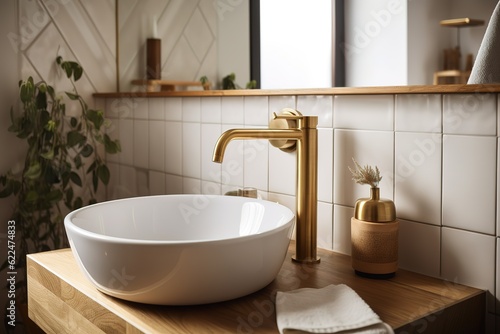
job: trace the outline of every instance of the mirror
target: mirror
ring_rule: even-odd
[[[249,65],[250,61],[249,20],[249,0],[194,1],[190,0],[116,0],[118,37],[118,81],[119,91],[131,91],[138,89],[130,83],[134,80],[146,80],[146,42],[148,38],[161,38],[161,80],[198,82],[202,76],[207,76],[210,81],[217,82],[230,73],[236,73],[236,82],[244,86],[250,79]],[[198,90],[202,87],[191,87]]]
[[[476,55],[491,14],[496,4],[496,0],[421,0],[417,1],[401,0],[373,0],[368,3],[364,0],[317,0],[319,10],[327,20],[335,16],[335,5],[344,4],[344,41],[337,43],[337,54],[327,47],[338,31],[329,29],[319,42],[307,45],[307,41],[319,35],[313,31],[306,31],[311,27],[319,27],[323,34],[327,29],[318,22],[318,12],[299,10],[294,13],[292,7],[305,3],[312,8],[310,0],[272,0],[260,1],[259,15],[260,36],[273,36],[271,29],[279,28],[279,34],[269,42],[258,40],[260,50],[250,46],[250,6],[259,1],[241,0],[194,1],[190,0],[116,0],[118,35],[118,78],[120,91],[133,91],[131,80],[145,78],[146,39],[157,34],[162,41],[162,80],[198,81],[201,76],[206,76],[213,82],[219,82],[226,75],[232,72],[236,73],[236,83],[242,87],[258,72],[260,77],[261,88],[319,88],[332,87],[334,69],[332,58],[340,53],[345,59],[345,85],[350,87],[361,86],[391,86],[431,84],[433,73],[442,68],[443,50],[460,44],[462,68],[467,54]],[[469,17],[485,20],[485,26],[469,28],[449,28],[438,25],[441,20],[456,17]],[[321,81],[310,81],[301,74],[308,75],[314,73],[323,75]],[[287,62],[298,50],[305,51],[293,65]],[[250,67],[251,59],[254,64],[256,58],[260,58],[260,71]],[[281,53],[266,47],[266,43],[280,46]],[[322,59],[306,62],[312,55],[326,55]],[[287,32],[293,31],[290,41],[286,42]],[[274,83],[265,78],[279,78],[280,82]],[[314,45],[324,46],[318,51],[311,50]],[[321,62],[326,66],[312,69],[308,65],[321,66]],[[299,64],[306,69],[299,73]],[[306,18],[313,18],[311,23],[306,22]]]

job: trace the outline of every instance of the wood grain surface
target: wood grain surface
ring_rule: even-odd
[[[218,96],[281,96],[318,95],[368,95],[391,94],[471,94],[496,93],[500,92],[500,84],[475,84],[471,85],[463,84],[450,84],[448,85],[424,85],[402,86],[361,87],[346,87],[299,89],[271,89],[273,90],[259,89],[223,90],[187,91],[139,92],[103,92],[94,94],[95,97],[112,98],[124,98],[165,97],[181,96],[190,97],[197,96],[201,97]]]
[[[356,291],[379,316],[399,333],[482,333],[484,322],[486,292],[481,290],[399,269],[394,278],[384,280],[365,278],[355,275],[352,269],[350,257],[323,249],[317,249],[322,263],[315,265],[303,265],[292,263],[290,257],[295,250],[292,242],[287,257],[277,278],[265,288],[255,293],[235,300],[213,304],[193,306],[159,306],[139,304],[120,300],[106,295],[96,290],[79,269],[70,249],[28,255],[28,298],[29,316],[47,333],[246,333],[278,333],[274,303],[277,291],[287,291],[305,287],[321,288],[330,284],[346,284]]]

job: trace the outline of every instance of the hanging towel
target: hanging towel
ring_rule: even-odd
[[[276,299],[276,312],[278,328],[281,334],[288,333],[336,333],[349,334],[353,333],[374,334],[390,334],[394,333],[391,327],[381,320],[353,289],[343,284],[338,285],[330,285],[320,289],[310,288],[304,288],[286,292],[278,292]]]
[[[481,44],[467,84],[477,84],[500,83],[500,1],[496,6],[491,17]]]

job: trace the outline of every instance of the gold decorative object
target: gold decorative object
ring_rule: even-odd
[[[374,169],[370,166],[361,167],[353,158],[356,167],[355,169],[349,168],[353,176],[353,180],[359,184],[367,184],[371,186],[369,198],[361,198],[356,202],[354,210],[354,216],[351,220],[351,230],[352,264],[353,268],[357,274],[364,276],[385,277],[390,277],[394,275],[397,270],[398,264],[398,239],[399,223],[396,217],[396,212],[394,203],[390,200],[380,198],[380,191],[378,185],[382,178],[377,167]]]

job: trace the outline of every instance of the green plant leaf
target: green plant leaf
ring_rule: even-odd
[[[77,81],[80,79],[83,73],[83,68],[77,63],[73,63],[73,72],[74,80]]]
[[[75,156],[73,160],[75,164],[75,168],[79,169],[80,167],[81,169],[82,164],[82,160],[80,155],[79,154]]]
[[[57,189],[50,191],[47,195],[45,199],[49,201],[49,202],[56,203],[60,201],[63,197],[63,196],[62,192],[58,189]]]
[[[97,162],[95,160],[88,168],[86,172],[87,174],[95,170],[97,166]]]
[[[70,187],[66,192],[66,199],[68,203],[71,203],[73,199],[74,193],[73,188]]]
[[[104,136],[104,141],[105,149],[106,153],[113,154],[115,154],[121,151],[121,148],[118,140],[114,141],[106,134]]]
[[[80,152],[80,153],[83,157],[88,158],[94,151],[94,150],[90,144],[86,144],[82,149]]]
[[[77,126],[78,122],[78,121],[75,117],[71,117],[70,122],[71,127],[74,128]]]
[[[45,182],[49,185],[56,184],[60,182],[60,176],[51,164],[47,164],[43,173],[44,178]]]
[[[68,92],[65,92],[68,97],[72,100],[78,100],[80,96],[77,94],[72,93]]]
[[[97,171],[93,171],[92,174],[92,181],[94,192],[96,192],[98,188],[98,185],[99,179]]]
[[[35,161],[32,165],[30,165],[28,169],[24,172],[24,177],[28,178],[29,179],[36,179],[40,177],[41,173],[41,167],[39,163]]]
[[[29,77],[26,81],[22,81],[20,87],[20,98],[23,103],[28,103],[34,94],[34,85],[33,78]]]
[[[42,92],[40,90],[36,96],[36,104],[38,109],[45,110],[47,107],[47,96],[45,92]]]
[[[0,190],[0,198],[4,198],[10,196],[12,193],[13,195],[13,188],[12,183],[10,180],[4,184],[4,188]]]
[[[41,153],[40,156],[45,159],[48,160],[52,160],[54,157],[54,150],[52,149],[46,152]]]
[[[77,209],[82,207],[83,205],[83,201],[81,197],[77,197],[74,202],[73,207],[73,209]]]
[[[86,141],[86,137],[78,131],[76,130],[74,130],[67,133],[67,144],[69,147],[73,147],[78,144],[81,145]]]
[[[67,188],[66,187],[70,180],[70,172],[66,171],[65,171],[61,173],[62,184],[63,188]]]
[[[92,123],[96,129],[96,130],[100,130],[101,127],[104,122],[104,116],[102,111],[90,109],[86,112],[87,117]]]
[[[80,187],[82,187],[82,181],[80,177],[77,173],[73,172],[70,173],[70,178],[72,182]]]
[[[110,172],[107,166],[103,164],[104,165],[100,165],[97,169],[97,172],[100,180],[102,181],[104,185],[107,185],[109,183],[110,177]]]
[[[29,190],[31,191],[28,191],[25,198],[26,202],[32,203],[37,201],[39,196],[38,197],[38,193],[34,190]]]

